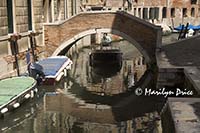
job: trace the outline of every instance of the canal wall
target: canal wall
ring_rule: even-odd
[[[190,87],[195,89],[198,95],[200,95],[200,69],[197,67],[191,67],[184,69],[184,73],[188,82],[186,82],[186,86]]]
[[[200,65],[199,58],[200,57],[199,52],[200,49],[199,44],[199,40],[200,36],[198,35],[193,37],[185,39],[169,44],[162,46],[160,51],[157,51],[157,62],[159,71],[158,82],[158,87],[169,86],[174,89],[179,88],[185,90],[185,89],[193,92],[193,95],[187,95],[175,97],[174,98],[168,97],[166,105],[163,108],[161,113],[162,117],[162,125],[164,133],[172,132],[177,133],[185,133],[200,132],[199,124],[200,126],[199,119],[199,113],[197,113],[199,108],[200,77],[200,73],[199,66]],[[165,71],[161,70],[165,68]]]
[[[183,87],[183,82],[184,84],[185,77],[183,71],[184,73],[184,69],[182,68],[159,68],[158,71],[157,84],[157,88],[168,88]]]
[[[200,99],[198,98],[168,98],[168,103],[167,101],[166,107],[162,115],[162,121],[163,133],[196,133],[200,131],[199,114]]]

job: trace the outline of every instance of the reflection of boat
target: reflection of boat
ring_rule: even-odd
[[[90,65],[92,68],[92,72],[99,75],[99,76],[106,77],[110,77],[114,75],[118,72],[119,72],[122,66],[122,54],[120,50],[115,48],[112,48],[108,49],[97,49],[92,51],[90,55]]]
[[[112,47],[111,42],[112,44],[112,39],[106,34],[108,33],[104,33],[103,37],[101,41],[101,45],[100,48],[94,49],[90,54],[90,66],[95,67],[93,68],[97,67],[101,67],[104,66],[102,67],[108,66],[112,67],[113,66],[121,68],[122,64],[122,53],[120,49],[115,47]]]
[[[109,66],[122,66],[122,53],[119,49],[113,48],[109,48],[111,49],[97,49],[92,51],[90,55],[90,66],[95,67],[104,66],[108,65]]]
[[[39,71],[42,71],[44,75],[45,80],[44,83],[45,84],[52,85],[50,84],[55,84],[56,81],[60,81],[61,77],[62,78],[65,74],[66,76],[67,70],[71,68],[72,62],[68,57],[64,56],[56,56],[54,57],[49,57],[45,59],[41,60],[37,62],[36,63],[36,64],[41,66],[42,69]],[[37,69],[32,69],[30,70],[33,74],[34,72],[36,73],[40,75],[40,74]]]
[[[111,77],[117,74],[120,70],[122,65],[117,64],[119,65],[115,66],[114,66],[106,64],[104,66],[100,66],[92,67],[92,75],[97,75],[103,78],[106,78]]]

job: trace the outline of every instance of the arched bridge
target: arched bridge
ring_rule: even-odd
[[[47,56],[58,55],[61,51],[74,42],[88,35],[93,34],[100,32],[108,32],[122,37],[135,45],[138,50],[142,53],[145,58],[147,62],[152,62],[156,61],[155,54],[157,48],[160,48],[161,42],[161,27],[156,26],[150,23],[140,19],[126,12],[121,11],[113,12],[108,12],[102,11],[104,12],[89,12],[81,13],[67,20],[57,24],[44,24],[44,34],[45,44],[47,52]]]

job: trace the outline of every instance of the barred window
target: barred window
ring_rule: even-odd
[[[14,27],[13,20],[13,4],[12,0],[7,0],[7,10],[8,18],[7,16],[8,22],[8,33],[13,33],[14,32],[13,27]]]

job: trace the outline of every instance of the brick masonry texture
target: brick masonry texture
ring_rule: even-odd
[[[0,36],[7,35],[8,31],[7,24],[8,26],[7,21],[7,13],[6,0],[0,0]]]
[[[35,30],[37,31],[42,29],[44,19],[43,21],[43,1],[41,0],[34,0],[33,3],[34,9],[33,13],[34,11],[34,16]]]
[[[21,0],[16,0],[15,2],[16,8],[15,6],[16,20],[16,28],[17,32],[24,32],[28,31],[28,12],[27,1]]]
[[[105,28],[114,29],[124,33],[135,39],[148,54],[151,59],[155,58],[155,51],[157,42],[157,36],[158,28],[154,28],[138,21],[138,18],[128,16],[127,13],[114,12],[112,13],[92,13],[80,14],[72,18],[64,23],[60,25],[47,25],[44,27],[45,33],[45,44],[48,52],[48,56],[52,54],[59,45],[68,40],[72,38],[79,33],[85,31],[92,29],[101,28]]]

